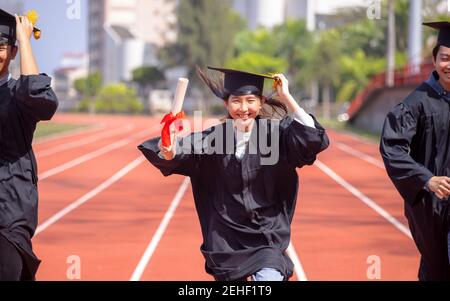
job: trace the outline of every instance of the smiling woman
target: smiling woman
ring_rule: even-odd
[[[313,164],[318,154],[328,147],[329,142],[324,128],[300,107],[289,92],[287,78],[281,74],[269,76],[230,69],[207,67],[224,74],[223,82],[214,81],[199,69],[199,76],[215,95],[219,97],[227,109],[229,118],[223,123],[181,139],[173,139],[170,146],[161,146],[159,136],[138,146],[148,160],[165,175],[179,174],[191,177],[192,190],[203,236],[203,243],[200,248],[206,262],[205,270],[217,280],[246,280],[250,278],[256,281],[280,281],[289,279],[293,274],[294,266],[286,251],[290,241],[291,222],[295,209],[299,182],[296,168]],[[263,95],[264,78],[274,79],[277,101],[269,103],[268,119],[264,114],[263,105],[267,105],[271,98]],[[212,146],[204,152],[199,150],[200,145]],[[279,119],[273,114],[277,109],[283,114]],[[267,163],[267,155],[277,158]],[[271,141],[269,152],[265,147]]]

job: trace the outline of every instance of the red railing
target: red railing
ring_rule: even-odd
[[[434,68],[433,63],[425,63],[420,66],[420,72],[415,72],[417,67],[407,66],[403,68],[397,69],[394,73],[394,87],[405,85],[411,85],[415,84],[417,85],[421,83],[427,79]],[[378,89],[387,87],[385,81],[386,75],[385,71],[373,77],[369,83],[354,99],[347,110],[347,113],[350,119],[360,109],[371,93]]]

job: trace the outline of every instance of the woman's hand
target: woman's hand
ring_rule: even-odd
[[[176,148],[174,142],[173,144],[175,137],[175,133],[171,133],[171,145],[166,147],[162,145],[162,140],[160,139],[158,143],[158,147],[161,153],[167,161],[168,160],[172,160],[175,156],[176,152]]]
[[[19,16],[15,15],[16,23],[16,34],[18,42],[21,44],[25,41],[29,41],[33,33],[34,26],[26,16]]]
[[[289,98],[291,95],[289,91],[289,83],[286,77],[282,74],[275,74],[274,77],[275,79],[279,81],[279,82],[277,85],[277,92],[279,96],[283,101]]]
[[[301,109],[300,107],[291,94],[290,95],[289,88],[289,83],[286,77],[282,74],[275,74],[274,76],[279,82],[277,85],[277,92],[279,96],[280,101],[284,104],[285,104],[288,110],[288,112],[293,113],[291,112],[296,112]]]

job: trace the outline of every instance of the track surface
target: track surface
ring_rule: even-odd
[[[159,135],[159,118],[118,116],[98,116],[58,114],[52,122],[92,124],[93,128],[35,142],[34,147],[38,160],[40,183],[39,226],[33,241],[36,254],[43,260],[37,275],[37,280],[67,280],[73,278],[74,269],[82,280],[213,280],[204,270],[204,262],[200,252],[201,236],[193,201],[189,179],[181,176],[163,177],[160,172],[144,161],[136,146],[148,138]],[[409,233],[403,213],[403,202],[388,178],[382,164],[377,145],[357,139],[351,135],[328,131],[331,142],[329,149],[320,154],[315,165],[299,169],[300,185],[297,208],[292,227],[292,248],[290,252],[298,257],[295,276],[291,280],[368,280],[374,266],[373,255],[379,262],[381,280],[416,280],[419,257]]]

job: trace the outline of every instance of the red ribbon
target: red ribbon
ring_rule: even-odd
[[[167,147],[171,145],[170,132],[170,126],[174,121],[184,119],[185,115],[183,111],[181,111],[175,115],[171,112],[163,117],[161,124],[165,123],[164,124],[161,134],[162,144],[163,146]],[[177,128],[178,132],[183,130],[183,126],[181,122],[180,123]]]

